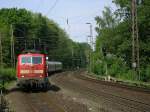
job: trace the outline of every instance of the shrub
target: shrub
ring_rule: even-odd
[[[136,73],[134,73],[134,71],[126,66],[126,65],[125,61],[121,58],[111,55],[108,56],[110,57],[107,56],[103,59],[101,61],[97,61],[97,59],[94,64],[94,68],[93,72],[98,75],[104,75],[102,76],[106,75],[106,65],[107,63],[107,67],[108,75],[109,75],[113,77],[114,77],[124,80],[134,80],[134,81],[138,79],[138,77]],[[150,77],[150,69],[147,69],[147,73],[146,76],[149,77]],[[148,68],[150,68],[149,66]]]
[[[142,68],[141,70],[141,74],[140,75],[141,81],[148,82],[150,81],[150,66],[149,64],[146,68]]]
[[[130,70],[126,71],[126,72],[121,74],[117,76],[117,78],[125,80],[131,80],[136,81],[137,79],[137,74],[135,74],[133,70]]]
[[[101,76],[105,75],[105,70],[106,72],[105,68],[106,69],[104,65],[104,63],[96,62],[98,63],[95,63],[93,70],[94,73],[98,75],[103,75]]]
[[[8,81],[15,80],[16,76],[15,78],[16,73],[15,69],[9,68],[1,68],[0,71],[0,76],[1,82],[3,80]]]

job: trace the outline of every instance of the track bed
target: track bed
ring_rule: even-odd
[[[12,106],[16,112],[150,112],[150,92],[123,86],[118,85],[110,83],[93,80],[92,80],[83,76],[84,72],[69,72],[57,73],[48,78],[53,85],[47,92],[38,91],[26,92],[21,91],[17,89],[12,89],[7,96]]]
[[[80,103],[74,102],[72,98],[71,100],[70,97],[66,97],[61,91],[60,88],[53,85],[50,90],[46,92],[39,91],[32,91],[24,92],[19,89],[11,90],[12,91],[8,94],[6,96],[10,103],[11,107],[11,109],[15,111],[16,112],[81,112],[87,112],[87,107],[84,105]]]
[[[127,86],[123,86],[107,82],[92,80],[83,76],[84,72],[67,72],[69,73],[60,74],[55,76],[51,78],[52,83],[53,82],[60,87],[67,91],[68,91],[80,102],[87,105],[88,109],[89,109],[94,112],[119,112],[150,112],[150,92],[145,90],[141,90],[136,88],[131,88]]]

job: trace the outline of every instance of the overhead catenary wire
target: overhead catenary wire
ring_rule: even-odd
[[[46,14],[47,16],[51,11],[52,13],[52,11],[56,6],[59,0],[55,0],[54,4],[52,5]]]

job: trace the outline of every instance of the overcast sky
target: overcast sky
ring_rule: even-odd
[[[96,32],[94,31],[95,23],[94,17],[95,17],[102,14],[102,11],[106,5],[112,8],[113,11],[115,9],[115,5],[112,2],[112,0],[0,0],[0,8],[10,8],[14,7],[21,8],[25,8],[33,12],[39,12],[51,19],[52,19],[57,23],[59,24],[61,28],[66,30],[72,40],[79,42],[86,42],[87,38],[87,35],[89,35],[89,25],[85,24],[88,22],[92,23],[93,27],[94,36],[95,38]],[[68,25],[67,22],[67,18],[68,20]]]

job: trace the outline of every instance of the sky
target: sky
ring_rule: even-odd
[[[90,28],[88,24],[85,23],[90,23],[92,24],[93,34],[94,39],[96,37],[95,26],[96,28],[96,23],[94,19],[97,16],[101,16],[105,6],[109,6],[114,11],[116,7],[115,6],[112,2],[112,0],[69,0],[0,0],[0,8],[10,8],[14,7],[21,8],[25,8],[33,12],[38,13],[42,13],[42,15],[46,16],[50,19],[54,20],[61,28],[65,30],[71,39],[77,42],[87,42],[87,37],[90,33]]]

